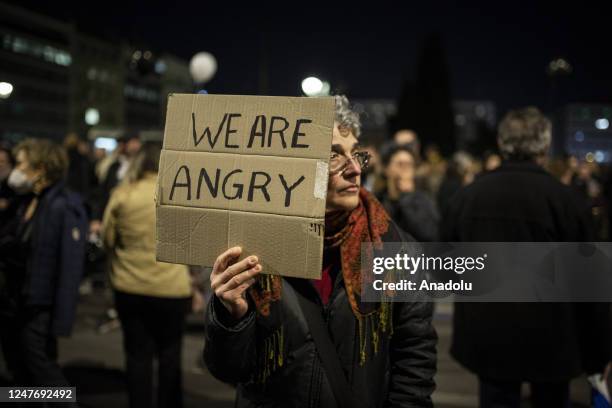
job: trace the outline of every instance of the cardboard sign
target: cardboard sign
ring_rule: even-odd
[[[319,98],[173,94],[169,96],[163,147],[158,178],[157,205],[157,259],[161,261],[211,267],[219,255],[232,246],[242,246],[243,256],[258,255],[265,273],[308,278],[320,278],[322,262],[324,218],[335,104],[333,97]]]

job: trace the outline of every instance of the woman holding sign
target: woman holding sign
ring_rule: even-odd
[[[211,275],[211,284],[214,294],[206,314],[206,344],[203,357],[211,373],[220,380],[237,384],[237,407],[324,407],[432,406],[431,395],[435,387],[433,379],[436,367],[436,334],[431,324],[432,303],[366,303],[360,301],[361,278],[360,251],[362,243],[402,242],[406,240],[404,233],[391,221],[381,204],[360,185],[360,173],[368,164],[369,155],[359,149],[358,140],[360,125],[358,115],[349,109],[347,97],[337,96],[326,207],[325,245],[322,279],[314,281],[261,274],[262,266],[255,256],[244,256],[240,247],[231,248],[218,257]]]

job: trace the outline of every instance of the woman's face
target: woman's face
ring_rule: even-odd
[[[26,153],[24,150],[18,150],[16,157],[16,162],[15,169],[19,169],[26,175],[28,179],[32,180],[36,180],[42,177],[43,173],[42,169],[35,169],[31,166]]]
[[[361,169],[355,160],[350,160],[344,170],[340,172],[330,172],[328,186],[326,208],[326,212],[339,211],[350,211],[357,207],[359,200],[359,194]],[[358,141],[352,132],[348,131],[340,131],[336,123],[333,130],[332,149],[330,159],[330,169],[334,169],[338,163],[343,163],[356,152],[359,150]]]
[[[386,169],[386,174],[387,178],[391,180],[406,179],[414,180],[415,174],[415,164],[414,157],[409,153],[405,151],[400,150],[392,156]]]

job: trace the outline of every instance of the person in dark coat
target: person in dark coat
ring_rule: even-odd
[[[437,203],[440,210],[443,213],[453,199],[455,194],[465,186],[470,184],[473,181],[476,174],[474,160],[472,156],[468,153],[463,151],[459,151],[454,154],[449,162],[443,179],[436,194]]]
[[[117,141],[117,149],[109,159],[110,163],[99,179],[97,187],[94,189],[91,210],[91,216],[90,231],[95,234],[100,233],[101,225],[103,214],[112,192],[123,180],[129,169],[131,164],[138,153],[142,145],[138,135],[134,133],[130,133],[120,137]]]
[[[416,188],[415,172],[418,157],[409,145],[393,145],[388,149],[383,157],[384,172],[386,181],[386,188],[379,198],[393,221],[403,230],[420,242],[426,242],[437,241],[439,229],[439,223],[440,217],[436,205],[428,195]]]
[[[610,359],[610,317],[608,304],[571,303],[455,303],[451,354],[460,363],[480,378],[480,406],[485,407],[518,407],[520,403],[520,389],[522,381],[531,383],[532,399],[536,407],[569,407],[569,380],[583,373],[603,373]],[[539,165],[547,153],[551,139],[551,122],[534,107],[509,112],[499,125],[498,144],[504,160],[500,167],[477,178],[474,183],[457,192],[444,215],[441,234],[444,241],[459,242],[562,242],[591,241],[592,237],[588,207],[573,190],[563,185]]]
[[[66,154],[63,148],[47,140],[27,139],[15,148],[17,163],[9,177],[9,184],[13,190],[24,197],[23,203],[17,210],[17,215],[0,230],[0,273],[6,278],[6,289],[1,300],[0,320],[2,347],[7,357],[7,364],[14,377],[15,384],[23,386],[69,386],[57,363],[57,335],[70,335],[75,316],[79,284],[83,271],[85,240],[88,220],[80,196],[66,189],[63,179],[68,165]]]
[[[86,151],[83,151],[83,146],[87,146],[85,141],[79,139],[78,135],[74,133],[70,133],[66,137],[63,144],[68,156],[68,160],[69,164],[66,179],[66,185],[70,190],[80,194],[90,216],[97,211],[98,202],[93,202],[98,199],[95,195],[98,182],[95,173],[94,165]]]
[[[297,296],[310,302],[325,315],[328,331],[350,391],[343,398],[352,397],[364,407],[431,407],[436,365],[436,334],[431,322],[433,304],[420,302],[400,303],[365,303],[359,301],[361,278],[359,255],[362,242],[400,242],[408,239],[389,218],[381,204],[359,185],[361,170],[367,163],[367,153],[358,149],[359,124],[357,115],[350,111],[346,97],[336,97],[336,122],[333,133],[326,212],[325,247],[321,280],[308,280],[260,274],[263,269],[255,256],[247,256],[239,262],[242,252],[240,247],[231,248],[219,256],[211,275],[211,287],[214,292],[205,316],[206,336],[204,359],[211,373],[222,381],[238,384],[236,407],[310,407],[329,408],[343,406],[335,397],[332,382],[340,378],[328,376]]]

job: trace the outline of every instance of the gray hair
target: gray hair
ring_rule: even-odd
[[[361,131],[361,125],[359,115],[358,113],[351,109],[348,98],[344,95],[335,95],[335,120],[340,130],[350,130],[357,139],[360,135]]]
[[[513,158],[522,159],[531,159],[546,154],[550,146],[552,137],[551,132],[552,126],[550,120],[545,116],[535,107],[528,107],[511,111],[504,117],[499,126],[498,131],[498,143],[500,152],[505,159]]]
[[[472,168],[474,164],[474,158],[468,153],[464,151],[458,151],[453,154],[451,161],[451,166],[455,166],[457,173],[462,176],[468,173]]]

